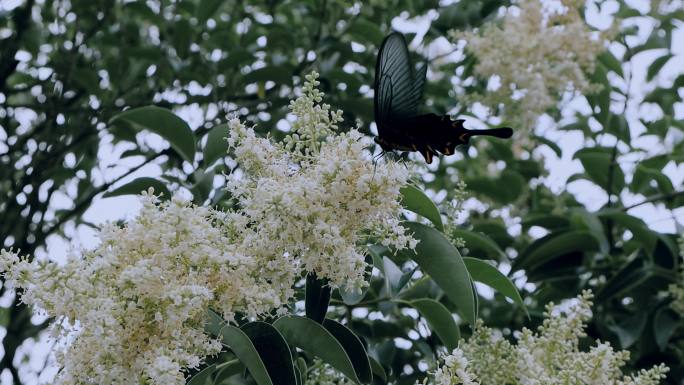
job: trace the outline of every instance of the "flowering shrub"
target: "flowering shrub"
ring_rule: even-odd
[[[580,7],[584,6],[584,2],[575,0],[561,0],[562,10],[551,10],[549,4],[538,0],[523,0],[517,5],[521,8],[516,13],[509,9],[500,26],[496,24],[486,25],[480,34],[473,32],[451,34],[453,39],[464,38],[467,42],[466,50],[476,57],[475,73],[485,80],[497,75],[500,85],[495,90],[484,95],[468,95],[471,99],[492,107],[504,105],[505,117],[521,128],[534,126],[537,118],[556,103],[565,91],[592,92],[597,88],[584,75],[593,71],[597,57],[604,49],[604,40],[611,32],[600,34],[591,30],[580,13]]]
[[[516,335],[517,344],[512,344],[495,331],[484,326],[481,322],[477,324],[474,333],[468,341],[461,341],[460,346],[444,358],[444,364],[434,372],[434,382],[439,385],[454,385],[458,384],[471,385],[484,384],[493,385],[516,384],[576,384],[653,385],[658,384],[668,370],[663,364],[647,370],[642,370],[634,375],[623,375],[620,368],[625,365],[629,358],[629,351],[616,351],[607,343],[599,341],[587,351],[579,350],[580,338],[586,337],[584,330],[586,322],[591,318],[591,293],[585,290],[568,308],[554,307],[553,303],[547,304],[544,323],[539,327],[536,333],[526,328]]]
[[[80,257],[72,256],[64,266],[42,262],[31,262],[3,249],[0,268],[9,284],[24,289],[22,301],[44,310],[56,319],[53,332],[68,344],[57,360],[63,368],[57,380],[58,384],[184,384],[184,369],[197,368],[207,356],[220,352],[221,344],[203,333],[206,310],[210,306],[231,322],[238,311],[252,319],[273,310],[283,314],[283,307],[294,294],[293,286],[306,270],[329,280],[332,286],[362,287],[365,264],[359,245],[367,235],[395,248],[414,247],[416,242],[399,224],[399,189],[407,183],[408,170],[390,161],[374,165],[364,139],[356,130],[340,134],[334,132],[342,112],[330,112],[328,105],[319,105],[322,95],[316,88],[316,73],[308,76],[303,95],[292,103],[292,111],[297,117],[292,134],[284,144],[275,144],[256,135],[236,119],[231,120],[229,142],[242,169],[230,176],[228,187],[240,204],[235,211],[223,212],[192,205],[176,198],[163,203],[150,191],[142,196],[143,208],[137,217],[122,228],[109,223],[99,232],[101,245]]]
[[[164,385],[185,383],[182,368],[196,368],[205,356],[219,352],[222,345],[202,332],[207,306],[220,311],[226,319],[232,319],[236,311],[255,316],[281,305],[286,299],[261,275],[259,262],[254,257],[238,253],[222,228],[215,225],[213,210],[195,206],[176,200],[160,203],[155,196],[148,194],[142,196],[143,207],[138,216],[121,228],[111,224],[104,226],[99,235],[101,243],[96,249],[85,252],[81,257],[71,256],[63,266],[48,262],[30,262],[3,249],[0,267],[10,285],[23,288],[22,302],[42,309],[55,319],[52,332],[66,341],[73,341],[56,357],[63,368],[57,379],[57,384],[129,384],[133,382]]]

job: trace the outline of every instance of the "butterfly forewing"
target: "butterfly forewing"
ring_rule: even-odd
[[[379,52],[376,67],[375,92],[374,102],[375,106],[376,122],[380,131],[389,123],[416,116],[418,104],[424,83],[424,79],[419,82],[416,82],[406,43],[403,36],[398,33],[392,33],[384,40]]]

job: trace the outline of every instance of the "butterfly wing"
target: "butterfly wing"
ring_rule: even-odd
[[[424,83],[424,77],[417,83],[411,63],[406,42],[402,34],[396,32],[387,36],[380,47],[376,64],[375,82],[374,86],[375,92],[374,101],[375,117],[380,135],[384,135],[382,130],[393,122],[400,122],[405,119],[417,116],[418,104],[421,96]]]

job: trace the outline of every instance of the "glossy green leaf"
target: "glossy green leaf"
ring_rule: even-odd
[[[229,129],[227,125],[219,125],[212,128],[207,135],[207,141],[204,149],[203,158],[203,167],[207,168],[219,159],[227,155],[228,143],[225,138],[229,136]]]
[[[655,232],[648,228],[647,224],[639,218],[630,215],[621,211],[613,210],[615,211],[603,211],[598,214],[602,220],[610,220],[629,230],[639,241],[643,243],[645,250],[650,254],[654,249],[657,239]]]
[[[261,358],[274,385],[296,385],[296,380],[292,355],[289,347],[286,341],[276,328],[265,322],[256,321],[245,324],[240,328],[249,338]]]
[[[393,297],[398,293],[400,289],[399,285],[403,274],[401,270],[392,260],[385,256],[383,258],[383,269],[386,289],[389,295]]]
[[[482,260],[465,256],[463,259],[473,280],[484,284],[496,290],[503,295],[509,298],[522,308],[527,312],[527,310],[522,298],[517,288],[514,283],[494,266]]]
[[[195,154],[195,138],[193,132],[186,122],[171,111],[166,109],[154,106],[146,106],[127,110],[117,115],[110,120],[110,124],[115,124],[119,121],[126,121],[141,129],[146,129],[159,135],[170,143],[172,148],[184,159],[191,163],[193,162]]]
[[[669,53],[654,60],[648,68],[647,73],[646,80],[651,81],[660,71],[667,63],[673,56],[673,55]]]
[[[221,385],[224,381],[233,376],[243,373],[246,369],[244,365],[237,359],[233,359],[233,360],[216,365],[216,372],[214,376],[214,385]]]
[[[311,272],[307,274],[305,292],[305,312],[307,317],[319,323],[322,323],[326,315],[331,295],[331,288],[328,284],[327,280],[318,278],[315,273]]]
[[[558,234],[554,233],[548,235],[537,240],[521,252],[520,256],[514,260],[514,268],[530,269],[546,263],[556,258],[575,251],[587,252],[600,250],[599,241],[590,232],[581,230],[569,231]]]
[[[591,178],[591,180],[601,187],[606,191],[609,191],[615,194],[619,193],[625,186],[625,176],[620,165],[613,158],[612,153],[613,149],[598,147],[593,148],[587,148],[580,150],[575,153],[574,158],[579,159],[583,166],[587,175]],[[609,181],[612,185],[608,187]]]
[[[186,384],[187,385],[213,385],[212,376],[216,370],[216,366],[217,365],[213,364],[203,369],[199,372],[192,376]]]
[[[384,369],[380,363],[375,359],[374,358],[369,356],[369,361],[370,363],[373,376],[374,379],[379,379],[383,383],[387,383],[387,375]]]
[[[280,65],[276,66],[269,66],[257,69],[243,76],[244,83],[264,82],[270,80],[280,84],[291,84],[292,82],[293,69],[287,65]]]
[[[412,185],[406,185],[400,189],[402,199],[402,206],[406,209],[414,212],[430,220],[438,230],[443,231],[443,225],[440,213],[433,201],[420,189]]]
[[[347,287],[343,285],[338,290],[338,292],[343,301],[347,305],[355,305],[362,301],[366,295],[368,291],[369,287],[367,286],[359,290],[345,288]]]
[[[610,70],[614,72],[621,77],[624,76],[621,63],[609,50],[605,50],[602,54],[598,56],[599,61]]]
[[[619,324],[608,325],[608,329],[614,332],[618,337],[621,348],[626,349],[633,345],[641,336],[645,328],[647,321],[647,317],[648,315],[643,312],[639,312],[627,318],[623,318]]]
[[[557,230],[566,228],[570,225],[570,221],[566,216],[550,214],[532,214],[524,218],[521,224],[524,230],[533,226],[537,226],[545,228],[549,230]]]
[[[653,330],[658,347],[663,351],[668,347],[668,343],[676,331],[680,326],[679,317],[670,308],[665,306],[658,309],[655,313],[653,320]]]
[[[285,338],[289,344],[300,348],[315,356],[320,358],[338,370],[346,376],[357,383],[362,383],[355,371],[354,365],[341,344],[331,333],[320,324],[308,318],[291,315],[280,317],[273,325]]]
[[[163,182],[151,177],[139,177],[104,194],[102,198],[126,195],[138,195],[152,187],[155,195],[161,195],[161,199],[165,200],[171,197],[169,190]]]
[[[271,379],[267,368],[257,350],[247,334],[235,326],[227,325],[221,329],[220,335],[222,339],[222,343],[230,349],[247,368],[252,377],[258,385],[275,385]]]
[[[204,23],[215,14],[218,9],[224,2],[223,0],[201,0],[197,6],[196,17],[200,23]]]
[[[555,153],[558,158],[562,158],[562,149],[554,142],[546,138],[539,136],[533,136],[534,139],[539,142],[546,145]]]
[[[460,229],[456,229],[452,231],[452,236],[461,238],[465,241],[465,245],[469,250],[471,254],[474,253],[481,252],[489,258],[499,260],[506,257],[504,253],[495,242],[485,235],[477,232]]]
[[[346,352],[354,368],[354,372],[362,383],[370,383],[372,379],[372,373],[369,359],[367,353],[363,344],[359,338],[354,332],[345,326],[338,322],[330,319],[325,319],[323,325],[328,332],[333,335],[342,346]]]
[[[650,278],[650,273],[644,266],[645,262],[643,258],[638,258],[638,251],[635,251],[627,260],[619,270],[599,289],[596,295],[596,302],[600,303],[621,295],[637,287]]]
[[[404,225],[419,242],[414,251],[406,250],[400,252],[417,262],[423,272],[429,274],[432,278],[444,291],[446,295],[456,306],[458,312],[467,322],[474,324],[477,313],[473,289],[467,269],[459,252],[442,233],[428,226],[414,222],[406,222]]]
[[[450,352],[457,347],[460,339],[460,331],[450,312],[444,305],[433,299],[427,298],[423,298],[404,303],[416,309],[425,319],[433,332],[436,333],[439,338]]]
[[[212,310],[208,308],[206,315],[206,323],[204,328],[205,332],[211,335],[216,337],[220,336],[221,329],[226,325],[226,321],[218,314]]]

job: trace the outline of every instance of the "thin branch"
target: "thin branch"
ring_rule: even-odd
[[[622,211],[627,211],[631,209],[642,205],[659,201],[664,200],[668,200],[680,196],[684,196],[684,190],[679,191],[675,191],[670,193],[664,194],[660,194],[649,197],[642,201],[622,208]]]

